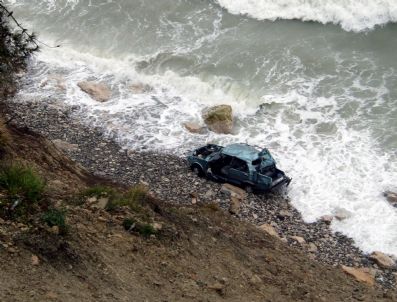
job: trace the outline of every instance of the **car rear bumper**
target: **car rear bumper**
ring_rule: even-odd
[[[270,188],[268,189],[274,189],[283,185],[289,186],[290,183],[292,179],[284,175],[280,177],[272,182]]]

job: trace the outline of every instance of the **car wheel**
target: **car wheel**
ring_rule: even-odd
[[[194,174],[198,176],[199,177],[205,176],[204,175],[204,174],[202,170],[199,166],[195,165],[191,167],[192,170]]]
[[[248,193],[252,193],[253,191],[253,189],[251,185],[245,185],[245,187],[244,187],[246,192]]]

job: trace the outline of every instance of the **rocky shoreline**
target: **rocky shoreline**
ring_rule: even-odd
[[[94,129],[81,124],[76,116],[77,107],[68,107],[58,101],[51,99],[23,102],[17,99],[8,101],[8,114],[14,124],[29,128],[51,140],[74,160],[96,175],[129,185],[141,182],[148,184],[152,192],[159,198],[165,201],[179,204],[206,203],[214,202],[227,211],[230,207],[231,199],[220,184],[196,177],[190,172],[184,159],[173,155],[149,152],[137,152],[125,150],[112,140],[105,137],[99,129]],[[263,195],[247,194],[239,204],[239,209],[235,215],[240,219],[249,221],[263,228],[266,232],[271,233],[290,245],[307,252],[309,257],[320,262],[335,266],[362,267],[368,275],[372,275],[384,288],[396,288],[397,269],[383,268],[377,264],[367,255],[354,246],[352,240],[341,234],[331,232],[328,221],[320,221],[310,224],[306,224],[297,210],[293,208],[287,197],[279,195]]]

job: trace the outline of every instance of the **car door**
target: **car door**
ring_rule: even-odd
[[[242,160],[238,158],[233,158],[230,169],[229,168],[228,175],[229,181],[236,184],[242,184],[248,182],[249,178],[249,174],[248,167],[245,161]]]

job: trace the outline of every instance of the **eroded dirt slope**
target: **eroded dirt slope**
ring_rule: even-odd
[[[237,220],[214,205],[173,206],[153,198],[141,206],[145,211],[121,207],[108,211],[98,204],[96,199],[84,198],[78,202],[71,197],[78,191],[102,180],[92,177],[81,168],[77,167],[50,143],[37,135],[25,130],[13,128],[7,130],[7,139],[3,149],[3,158],[21,160],[34,164],[50,185],[45,193],[56,206],[67,209],[68,233],[64,235],[53,232],[36,218],[23,222],[1,219],[0,224],[0,301],[235,301],[396,301],[395,293],[357,282],[337,268],[323,265],[311,260],[307,256],[251,225]],[[158,225],[158,233],[146,236],[133,231],[126,231],[122,225],[126,218],[134,218],[138,216]],[[115,186],[118,191],[124,188]]]

